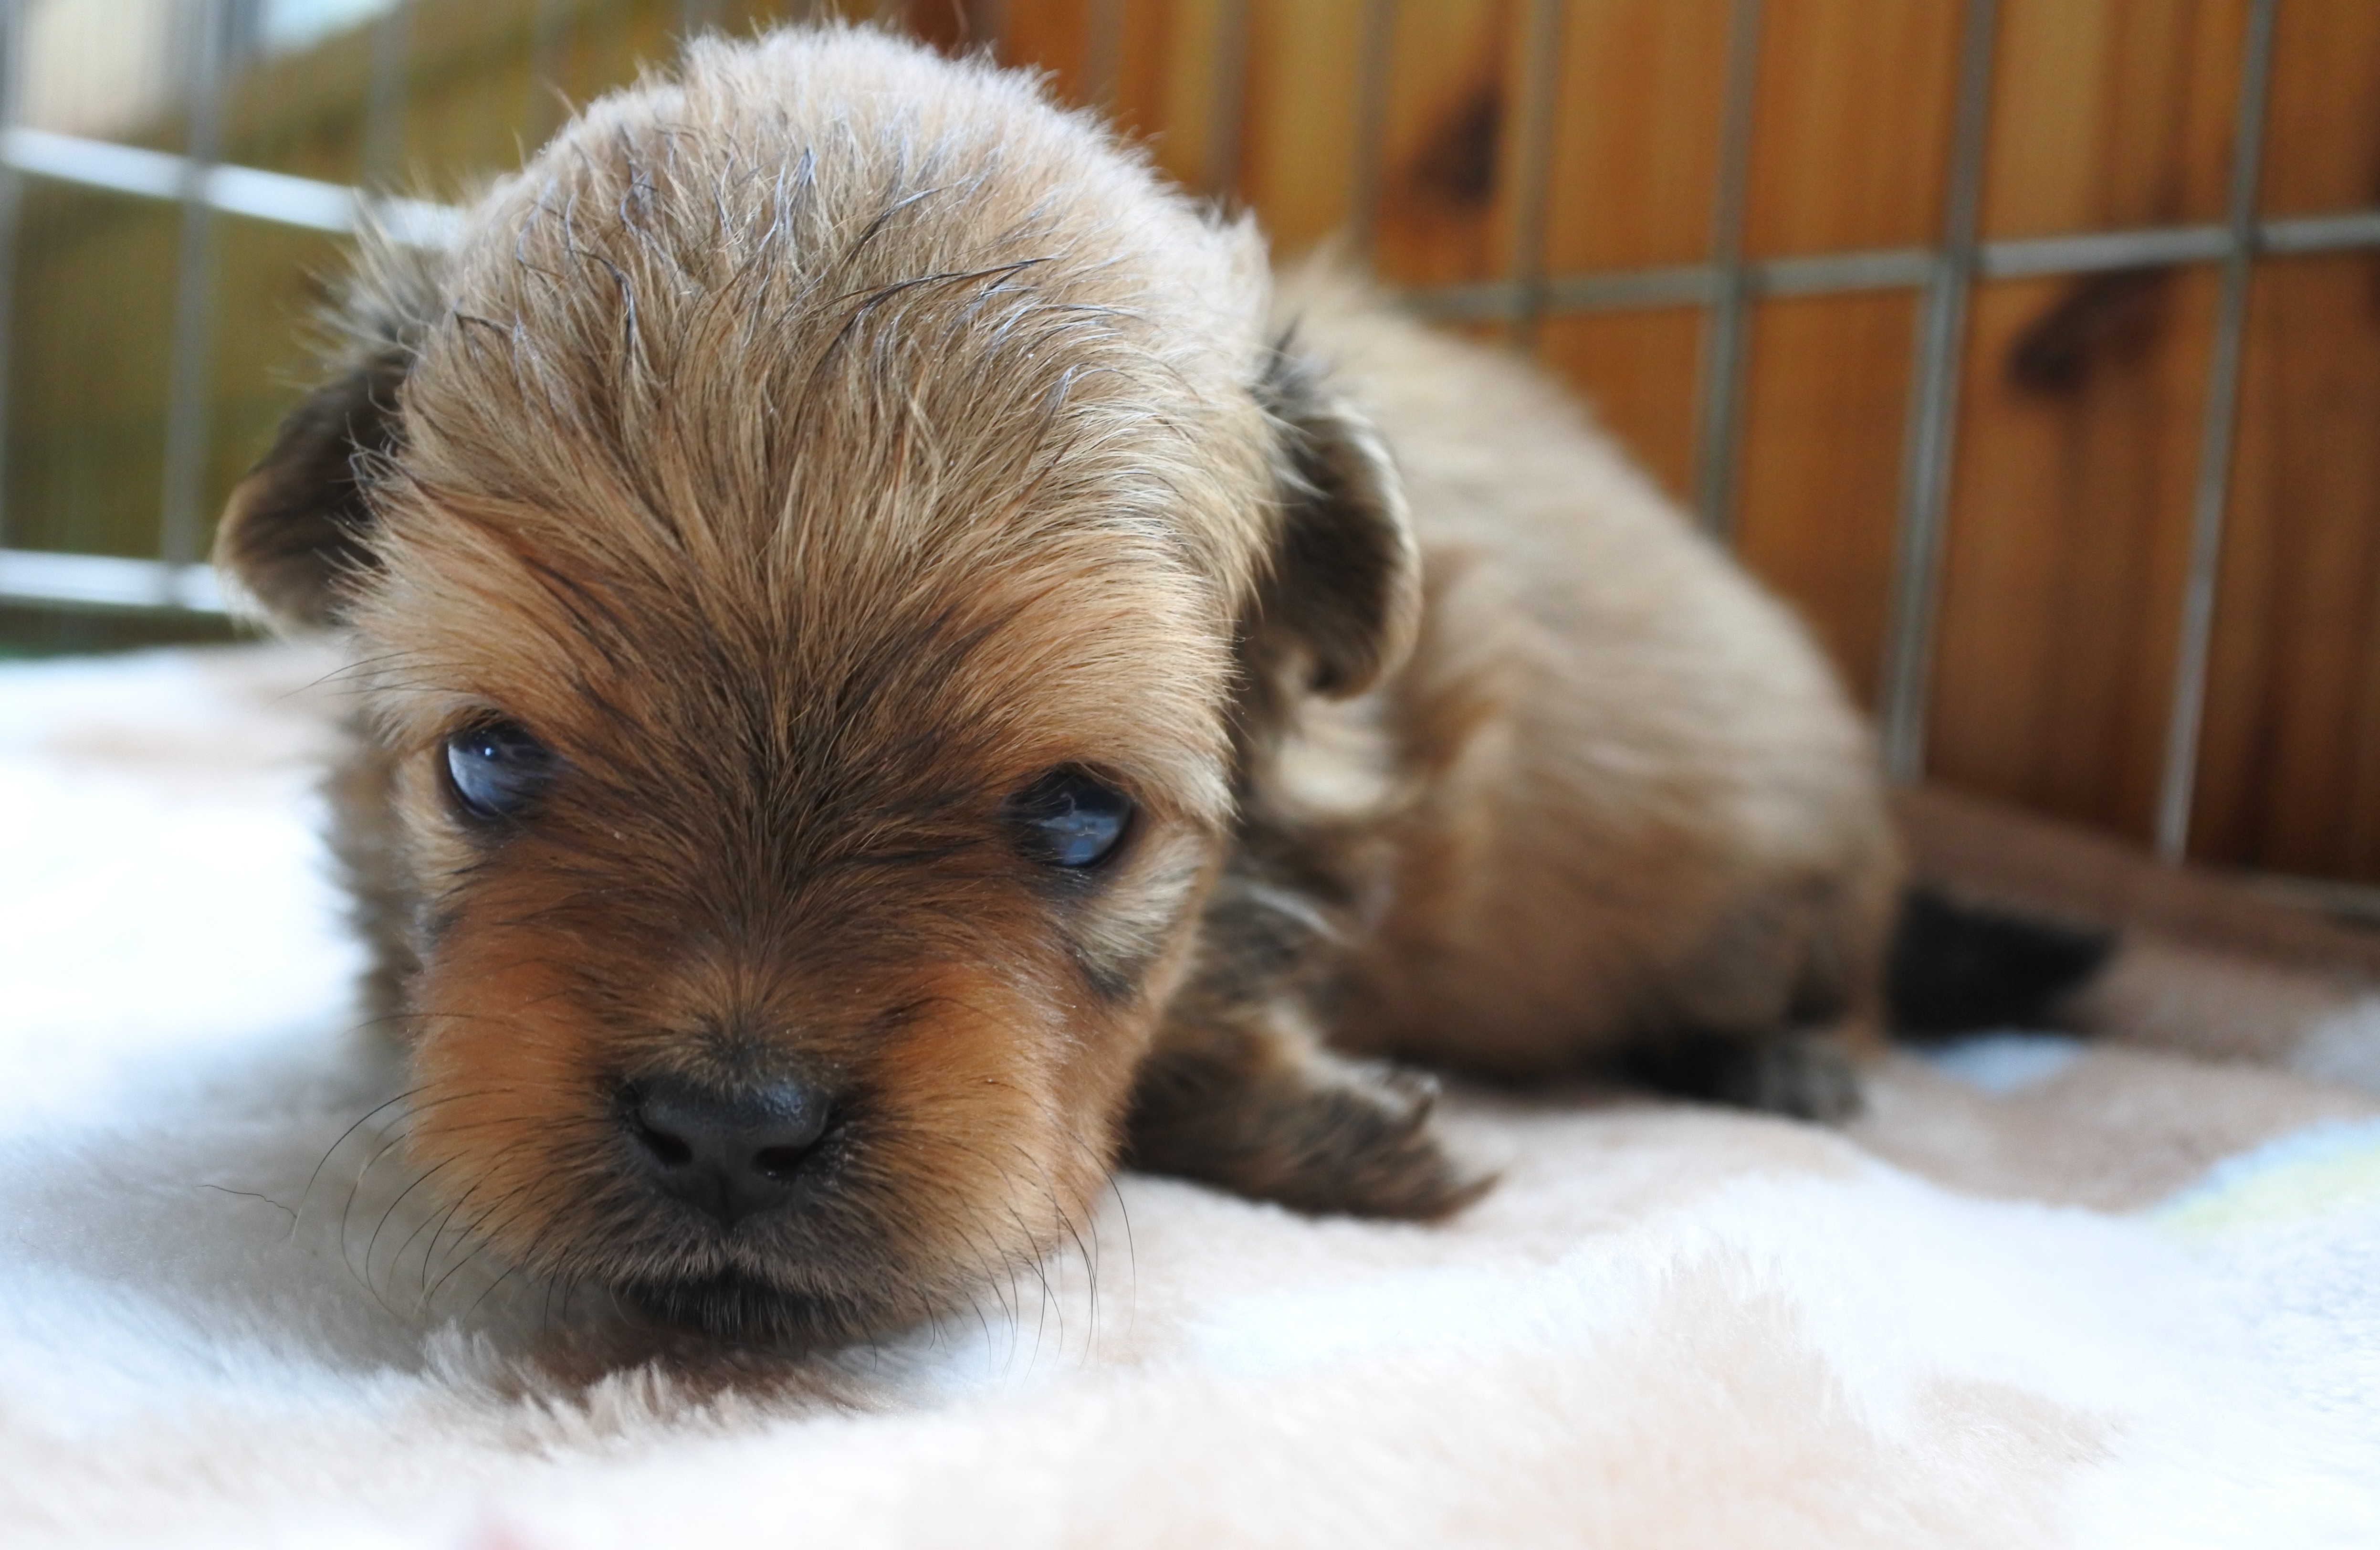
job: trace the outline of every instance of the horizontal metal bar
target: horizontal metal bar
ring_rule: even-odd
[[[2228,254],[2230,238],[2223,226],[2204,226],[2083,234],[1988,242],[1980,249],[1980,271],[1987,278],[2016,278],[2219,261]]]
[[[353,231],[365,206],[396,241],[416,247],[449,246],[459,233],[462,214],[454,207],[420,200],[373,198],[347,186],[225,164],[205,169],[200,180],[202,201],[224,213],[341,234]],[[2230,237],[2222,226],[2200,226],[2008,239],[1981,245],[1978,269],[1986,278],[2012,278],[2220,261],[2228,254]],[[187,159],[171,153],[18,127],[0,132],[0,164],[27,174],[160,200],[182,199]],[[1921,287],[1928,282],[1938,257],[1925,249],[1892,249],[1771,259],[1746,265],[1746,283],[1756,295],[1791,297]],[[1713,303],[1720,290],[1718,266],[1700,263],[1550,277],[1541,296],[1551,311],[1623,311]],[[2257,245],[2267,255],[2296,256],[2380,247],[2380,209],[2277,218],[2262,224]],[[1520,315],[1528,302],[1520,287],[1501,282],[1423,289],[1407,298],[1418,311],[1445,322],[1507,321]]]
[[[2010,239],[1980,245],[1978,270],[1985,278],[2017,278],[2221,261],[2230,254],[2231,238],[2225,227],[2209,226]],[[1940,260],[1928,249],[1862,250],[1768,260],[1747,265],[1746,281],[1755,295],[1793,297],[1923,287]],[[1682,265],[1572,275],[1548,280],[1544,295],[1552,311],[1622,311],[1713,303],[1723,281],[1716,265]],[[2380,210],[2276,219],[2263,224],[2256,242],[2260,252],[2281,257],[2380,248]],[[1424,315],[1446,321],[1498,321],[1515,316],[1521,299],[1509,284],[1485,284],[1419,289],[1407,299]]]
[[[2380,210],[2292,217],[2266,221],[2262,227],[2261,246],[2265,254],[2294,256],[2348,250],[2380,246]]]
[[[415,199],[374,198],[350,187],[249,167],[220,165],[203,168],[196,175],[198,201],[222,213],[338,234],[352,233],[367,211],[394,239],[410,247],[451,246],[460,229],[461,216],[453,207]],[[0,164],[27,174],[145,198],[180,201],[192,174],[188,157],[21,127],[0,131]]]
[[[1754,267],[1754,290],[1764,296],[1791,297],[1922,287],[1930,281],[1938,260],[1928,250],[1885,250],[1767,261]]]
[[[157,560],[24,550],[0,550],[0,603],[94,605],[219,614],[230,612],[230,604],[212,567],[203,564],[175,566]]]

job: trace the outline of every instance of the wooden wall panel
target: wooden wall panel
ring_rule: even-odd
[[[2254,290],[2240,428],[2212,665],[2208,722],[2195,820],[2199,852],[2223,861],[2284,870],[2380,878],[2380,257],[2353,255],[2267,263]]]
[[[1912,294],[1887,292],[1767,302],[1755,314],[1736,543],[1742,559],[1802,613],[1864,702],[1873,702],[1882,660],[1895,555],[1902,438],[1916,304]]]
[[[1738,487],[1737,547],[1747,564],[1803,613],[1857,693],[1872,700],[1879,671],[1897,540],[1900,455],[1915,308],[1909,292],[1762,301],[1755,311]],[[1938,234],[1961,13],[1958,0],[1919,0],[1881,9],[1864,0],[1773,0],[1764,10],[1745,246],[1753,257],[1928,245]]]
[[[2127,333],[2106,338],[2054,382],[2010,364],[2065,288],[2058,281],[2006,282],[1979,290],[1965,371],[1935,681],[1929,769],[1961,785],[2146,838],[2151,835],[2187,550],[2216,286],[2210,270],[2142,277]]]
[[[2221,219],[2246,14],[2246,0],[2003,0],[1981,221],[1985,236],[1998,238]]]
[[[1520,98],[1523,6],[1519,0],[1435,0],[1399,6],[1390,45],[1389,96],[1381,157],[1382,202],[1374,250],[1376,266],[1386,280],[1406,286],[1452,284],[1504,277],[1512,271],[1512,229],[1520,148],[1513,129]]]
[[[1119,60],[1097,58],[1103,40],[1095,39],[1095,0],[1003,0],[998,18],[997,55],[1005,63],[1049,72],[1053,89],[1064,101],[1079,104],[1096,104],[1114,93],[1113,79],[1096,79],[1102,67],[1111,73]]]
[[[2276,43],[2276,73],[2269,114],[2263,205],[2275,214],[2318,213],[2380,204],[2380,5],[2371,0],[2290,0],[2279,8]]]
[[[1539,327],[1537,346],[1541,360],[1579,391],[1621,444],[1673,496],[1683,500],[1693,480],[1698,348],[1704,320],[1698,308],[1672,308],[1548,318]]]
[[[1576,0],[1566,9],[1551,145],[1543,263],[1549,275],[1700,262],[1708,255],[1722,122],[1730,0]]]
[[[1928,245],[1938,237],[1962,7],[1958,0],[1912,0],[1879,6],[1871,0],[1771,0],[1765,6],[1745,249],[1753,257]]]
[[[1353,218],[1361,173],[1362,73],[1366,0],[1302,0],[1294,6],[1260,5],[1250,7],[1247,70],[1234,185],[1238,195],[1263,214],[1277,256],[1293,255],[1345,230]]]
[[[1354,220],[1368,167],[1378,201],[1370,257],[1390,283],[1423,287],[1701,262],[1710,247],[1732,0],[1562,0],[1538,253],[1520,252],[1536,0],[722,0],[728,30],[823,13],[901,18],[937,46],[1046,68],[1063,99],[1102,104],[1187,186],[1253,206],[1286,254]],[[1978,293],[1964,370],[1930,751],[1946,777],[2145,836],[2161,756],[2216,279],[2207,270],[1992,284]],[[2257,282],[2200,788],[2198,848],[2219,860],[2380,879],[2380,257],[2272,261]],[[2219,219],[2249,0],[2001,0],[1983,209],[1986,236],[2015,237]],[[1902,291],[1758,302],[1751,323],[1737,530],[1744,560],[1806,614],[1858,690],[1872,692],[1885,630],[1916,297]],[[153,531],[175,212],[34,186],[18,258],[9,492],[18,540],[140,553]],[[1937,234],[1964,0],[1765,0],[1746,242],[1755,258],[1931,243]],[[560,114],[532,78],[538,0],[419,0],[399,162],[414,189],[448,195],[510,165]],[[2289,0],[2281,6],[2264,202],[2275,214],[2325,212],[2380,203],[2380,3]],[[1638,458],[1681,499],[1691,498],[1704,314],[1670,309],[1544,318],[1519,341],[1585,393]],[[218,485],[246,458],[288,391],[313,239],[226,225],[217,348]],[[372,38],[363,31],[254,69],[229,103],[225,144],[234,160],[329,179],[357,176]],[[678,0],[574,0],[543,60],[568,97],[581,101],[670,55]],[[1378,146],[1364,147],[1366,30],[1389,18]]]

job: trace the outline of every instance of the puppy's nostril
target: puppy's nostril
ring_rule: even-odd
[[[665,1166],[684,1166],[693,1160],[693,1150],[689,1144],[678,1137],[654,1128],[640,1117],[632,1114],[632,1127],[637,1138],[656,1159]]]
[[[754,1156],[753,1165],[761,1175],[780,1182],[789,1180],[809,1155],[809,1146],[776,1146],[763,1149]]]
[[[727,1088],[666,1078],[637,1083],[623,1094],[623,1119],[645,1157],[653,1181],[662,1191],[730,1224],[784,1201],[831,1121],[831,1105],[823,1091],[802,1082],[776,1081]]]

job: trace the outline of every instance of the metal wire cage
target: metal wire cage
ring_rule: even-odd
[[[1690,498],[1704,525],[1724,542],[1738,531],[1755,318],[1764,303],[1795,299],[1899,292],[1914,299],[1899,423],[1873,428],[1900,449],[1879,662],[1850,665],[1872,687],[1889,764],[1904,781],[1926,775],[1945,566],[1974,296],[1989,281],[2212,267],[2216,275],[2149,831],[2166,857],[2191,851],[2253,284],[2262,261],[2380,249],[2380,207],[2270,216],[2262,197],[2282,0],[2144,0],[2192,11],[2194,27],[2230,33],[2228,145],[2220,219],[1986,239],[1982,216],[1994,114],[2015,111],[1995,91],[2010,0],[1708,0],[1704,32],[1719,86],[1699,260],[1556,271],[1548,231],[1560,190],[1565,46],[1622,0],[1462,0],[1504,39],[1484,107],[1452,106],[1455,152],[1470,133],[1479,175],[1500,182],[1501,235],[1463,274],[1385,272],[1427,316],[1528,345],[1540,329],[1586,314],[1694,313]],[[433,182],[443,163],[504,159],[430,133],[417,78],[434,0],[11,0],[0,11],[0,288],[18,292],[0,315],[0,605],[113,608],[193,619],[224,607],[203,555],[213,500],[289,393],[264,370],[227,398],[223,306],[227,245],[254,229],[342,236],[369,210],[409,241],[443,241],[452,215],[440,202],[391,196],[396,177]],[[1193,185],[1228,198],[1248,163],[1251,83],[1287,67],[1265,41],[1301,27],[1329,31],[1343,61],[1341,90],[1310,116],[1330,125],[1330,212],[1364,250],[1399,216],[1393,130],[1415,23],[1453,15],[1420,0],[1012,0],[997,5],[919,1],[871,8],[942,43],[1056,67],[1064,89],[1158,135],[1159,156]],[[1844,26],[1883,25],[1886,8],[1929,13],[1952,43],[1930,242],[1762,256],[1750,244],[1765,36],[1779,13],[1830,8]],[[22,282],[28,239],[71,217],[68,197],[148,203],[174,223],[142,292],[171,297],[148,415],[156,480],[145,531],[107,528],[19,467],[27,397],[49,390],[12,347],[29,316]],[[579,92],[605,83],[583,31],[608,26],[612,79],[704,26],[796,18],[829,6],[621,0],[518,0],[512,24],[486,34],[515,82],[503,128],[532,144],[561,115],[540,83],[560,78],[577,49]],[[310,75],[353,124],[334,155],[294,148],[275,167],[227,155],[230,130],[305,97]],[[1133,104],[1135,71],[1172,85]],[[289,250],[281,268],[298,275],[320,247]],[[1275,178],[1268,217],[1302,184]]]

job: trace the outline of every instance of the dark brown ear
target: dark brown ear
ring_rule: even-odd
[[[1420,611],[1419,559],[1396,469],[1378,432],[1365,416],[1330,385],[1318,362],[1282,342],[1258,391],[1281,430],[1285,507],[1271,577],[1260,595],[1254,634],[1278,655],[1293,644],[1305,657],[1310,690],[1338,699],[1360,693],[1402,664],[1412,644]]]
[[[273,446],[234,490],[217,531],[213,560],[250,592],[274,622],[285,628],[322,628],[336,622],[345,578],[372,563],[366,538],[372,518],[363,484],[363,460],[394,451],[396,436],[395,401],[412,357],[409,348],[390,345],[314,391],[284,421]]]
[[[371,469],[399,449],[401,390],[423,337],[443,311],[447,257],[443,250],[413,245],[368,222],[359,231],[355,261],[322,321],[327,352],[324,382],[285,419],[270,451],[234,490],[217,533],[214,561],[253,596],[275,623],[287,629],[336,625],[351,579],[374,564],[369,535],[375,519],[367,485]]]

